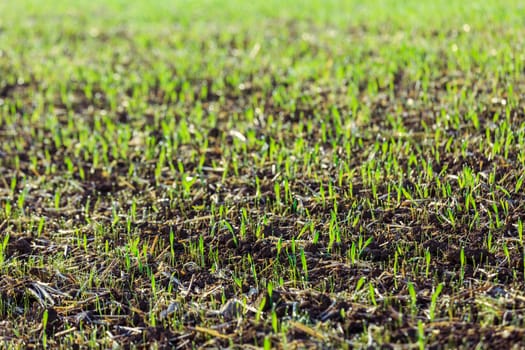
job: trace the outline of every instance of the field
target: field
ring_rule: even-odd
[[[367,1],[142,1],[39,1],[22,0],[0,2],[0,348],[244,348],[498,348],[525,347],[525,183],[525,8],[520,1],[371,0]]]

